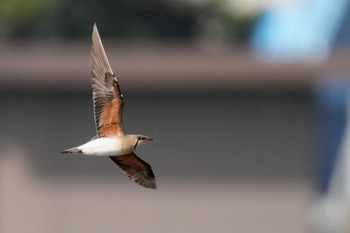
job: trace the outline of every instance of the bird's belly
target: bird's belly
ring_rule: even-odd
[[[100,156],[110,156],[121,155],[125,154],[130,153],[134,150],[132,146],[128,147],[122,146],[122,142],[114,138],[99,138],[94,140],[93,140],[79,147],[85,155]]]

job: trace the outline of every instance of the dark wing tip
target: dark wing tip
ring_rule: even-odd
[[[110,156],[111,160],[115,162],[120,168],[122,171],[126,173],[129,178],[133,180],[138,184],[144,187],[152,189],[157,189],[157,186],[155,176],[150,165],[138,157],[133,153],[128,154],[119,156]]]
[[[147,179],[149,178],[142,177],[138,177],[130,176],[128,173],[128,177],[133,180],[138,184],[144,187],[152,189],[157,189],[157,186],[155,178]]]

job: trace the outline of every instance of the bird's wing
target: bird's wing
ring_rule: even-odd
[[[116,77],[111,68],[98,32],[96,24],[94,24],[92,36],[91,61],[92,71],[91,70],[92,81],[94,113],[97,135],[101,137],[107,136],[120,135],[124,134],[122,119],[124,100]]]
[[[133,153],[129,153],[129,154],[118,156],[110,156],[110,157],[120,168],[123,171],[127,174],[129,178],[134,180],[138,184],[148,188],[156,189],[156,182],[154,174],[150,165],[137,156]]]

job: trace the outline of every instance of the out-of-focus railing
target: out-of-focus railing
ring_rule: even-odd
[[[277,62],[266,61],[255,56],[246,48],[233,48],[210,50],[192,46],[169,45],[153,46],[135,46],[106,43],[105,48],[113,69],[118,76],[123,78],[123,85],[130,89],[157,90],[209,90],[247,88],[308,89],[316,81],[329,73],[350,73],[350,51],[340,50],[333,53],[327,61],[313,63],[291,62]],[[14,87],[53,88],[64,89],[69,87],[80,88],[88,87],[90,83],[86,81],[90,74],[90,44],[86,42],[70,44],[42,44],[38,43],[14,44],[0,44],[1,57],[0,68],[0,87]]]

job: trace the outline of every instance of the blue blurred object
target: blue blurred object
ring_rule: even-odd
[[[319,161],[319,192],[310,213],[310,224],[312,232],[333,233],[348,233],[350,228],[349,220],[350,214],[349,208],[350,198],[350,129],[349,125],[350,113],[350,80],[348,75],[341,77],[335,75],[326,77],[329,79],[319,82],[315,89],[314,95],[316,106],[316,116],[317,122],[315,129],[317,137],[317,161]]]
[[[316,86],[314,94],[315,98],[317,124],[314,126],[317,134],[317,152],[320,163],[319,180],[319,189],[321,193],[326,193],[329,189],[331,177],[334,172],[336,161],[339,155],[346,127],[347,121],[347,108],[349,103],[350,89],[350,82],[349,77],[339,77],[341,78],[324,80]]]
[[[251,45],[258,54],[271,59],[302,60],[319,60],[325,58],[333,47],[343,21],[347,12],[349,4],[349,0],[321,0],[305,0],[296,2],[292,4],[285,4],[268,10],[262,13],[257,22],[251,38]]]

